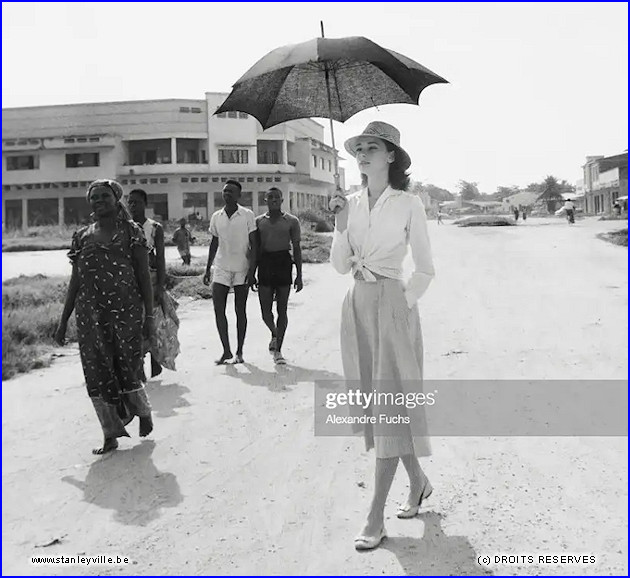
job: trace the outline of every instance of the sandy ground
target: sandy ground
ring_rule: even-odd
[[[390,537],[376,552],[355,553],[352,540],[362,525],[372,487],[373,455],[365,453],[359,438],[318,438],[313,435],[313,381],[341,376],[338,336],[340,306],[351,279],[337,275],[329,265],[305,266],[305,291],[291,297],[286,369],[274,368],[266,349],[268,338],[254,298],[248,303],[250,321],[244,366],[215,367],[212,362],[220,350],[210,302],[189,302],[180,309],[182,351],[177,372],[166,372],[147,386],[155,412],[155,431],[146,442],[138,440],[135,422],[129,427],[135,437],[123,440],[119,451],[99,459],[89,453],[99,441],[100,428],[85,392],[76,348],[65,348],[53,366],[3,383],[3,574],[96,574],[521,575],[627,575],[627,438],[433,438],[434,455],[422,462],[436,490],[421,515],[413,520],[396,520],[394,507],[406,496],[406,479],[401,467],[388,501],[386,524]],[[570,228],[564,221],[532,220],[518,227],[462,228],[429,224],[438,275],[421,303],[427,378],[627,379],[627,250],[595,239],[596,233],[619,228],[620,224],[585,220]],[[596,566],[478,566],[477,556],[497,553],[589,553],[598,556]],[[81,555],[127,555],[132,566],[34,567],[29,556]]]

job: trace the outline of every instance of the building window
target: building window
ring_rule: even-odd
[[[131,185],[135,185],[136,184],[136,180],[135,179],[131,179],[130,182]]]
[[[238,177],[238,182],[241,183],[245,182],[245,178],[243,177]]]
[[[281,182],[282,178],[281,180],[281,177],[274,177],[274,181],[277,182]]]
[[[87,142],[87,138],[83,137],[79,137],[81,138],[77,138],[77,142],[82,143],[83,143]]]
[[[7,157],[6,161],[7,171],[16,170],[33,170],[39,168],[39,160],[38,156],[34,155],[22,155],[18,156],[11,156]]]
[[[247,182],[254,182],[254,181],[253,177],[247,177]]]
[[[219,149],[219,163],[226,164],[248,164],[248,150],[244,149]]]
[[[202,112],[201,108],[197,107],[191,107],[190,110],[191,113],[200,113]]]
[[[179,112],[186,113],[190,112],[190,108],[188,107],[180,107],[179,110]]]
[[[208,201],[206,192],[193,192],[189,193],[183,193],[183,208],[196,208],[207,207]]]
[[[212,182],[219,182],[219,177],[212,177]]]
[[[264,178],[262,177],[257,177],[257,182],[263,182],[264,180]]]
[[[89,140],[89,142],[99,142],[100,140],[100,138],[98,137],[90,137]]]
[[[328,171],[331,172],[332,172],[332,163],[329,159],[328,161]]]
[[[325,160],[326,159],[322,158],[320,160],[320,167],[323,171],[325,168]]]
[[[124,185],[127,185],[128,184],[128,180],[126,179],[124,179],[120,182]]]
[[[151,178],[150,181],[151,184],[156,184],[158,183],[158,179],[156,178]]]
[[[227,114],[224,112],[214,115],[218,118],[227,118]]]
[[[201,177],[200,181],[203,183],[207,183],[208,181],[208,177]]]
[[[267,191],[259,191],[258,194],[258,206],[262,208],[266,206],[266,201],[265,196]]]
[[[64,138],[64,143],[70,144],[75,142],[75,139],[73,138]]]
[[[187,177],[182,177],[181,180],[182,183],[187,183],[189,182],[189,178]]]
[[[317,168],[317,157],[316,155],[312,155],[313,167],[316,168]]]
[[[221,177],[220,180],[223,184],[224,183],[228,180],[227,177]]]
[[[99,153],[75,153],[71,154],[66,154],[66,168],[95,167],[99,166],[100,162]]]
[[[273,178],[271,177],[266,177],[265,180],[267,182],[273,182]]]
[[[148,179],[144,178],[142,179],[140,179],[140,184],[148,184]]]
[[[164,177],[159,179],[159,183],[164,184],[168,183],[168,178],[164,178]]]
[[[279,155],[277,151],[269,150],[258,150],[258,164],[280,164],[280,159]]]
[[[197,177],[192,177],[190,180],[190,182],[195,183],[199,182],[199,178]]]
[[[246,119],[250,117],[249,116],[248,114],[243,112],[239,112],[238,115],[238,117],[242,119]]]
[[[228,111],[227,116],[228,118],[232,118],[233,119],[238,118],[238,113],[235,111]]]
[[[214,194],[214,207],[220,207],[224,206],[225,203],[223,199],[222,192],[220,191],[215,191]]]

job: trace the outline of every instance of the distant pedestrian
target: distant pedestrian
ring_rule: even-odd
[[[440,211],[438,211],[437,216],[437,224],[443,224],[443,220],[442,222],[443,217],[443,213]]]
[[[514,215],[515,221],[518,221],[519,217],[519,211],[518,207],[514,207],[513,209],[513,213]]]
[[[184,218],[179,220],[180,228],[176,230],[173,236],[173,241],[176,245],[181,258],[182,258],[183,264],[190,265],[191,261],[190,244],[194,243],[195,239],[186,225],[186,219]]]
[[[564,207],[566,214],[569,225],[575,223],[575,217],[574,219],[575,210],[575,206],[571,199],[567,199],[564,204]]]
[[[522,220],[525,221],[526,221],[527,217],[527,207],[522,207]]]
[[[615,200],[613,204],[613,209],[616,215],[619,216],[621,213],[621,206],[618,200]]]

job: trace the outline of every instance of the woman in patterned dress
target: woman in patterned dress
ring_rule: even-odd
[[[423,346],[417,301],[423,295],[434,275],[425,209],[419,197],[408,193],[410,157],[400,146],[400,132],[385,122],[373,122],[359,135],[348,140],[344,147],[357,161],[364,188],[346,197],[333,197],[329,206],[337,213],[330,261],[339,273],[352,273],[355,281],[343,304],[341,326],[341,351],[345,377],[348,383],[358,383],[365,394],[374,393],[382,399],[402,395],[407,400],[422,393]],[[367,550],[377,547],[386,536],[384,525],[384,507],[400,458],[409,476],[410,488],[407,502],[398,509],[398,518],[414,518],[425,499],[431,494],[432,488],[418,461],[418,456],[430,456],[424,408],[418,405],[393,406],[389,405],[369,407],[366,412],[378,420],[373,424],[365,424],[364,435],[367,449],[374,448],[376,457],[374,494],[365,526],[355,541],[355,549]],[[410,247],[415,269],[408,283],[403,282],[403,261]],[[382,423],[382,415],[392,421]],[[391,426],[401,418],[404,423]]]
[[[90,184],[86,196],[93,210],[94,222],[78,230],[73,237],[71,249],[68,254],[73,266],[64,309],[54,340],[60,344],[64,344],[68,319],[75,308],[79,347],[86,385],[104,434],[103,446],[93,450],[96,455],[117,449],[117,437],[129,437],[125,427],[135,416],[139,417],[139,434],[146,437],[152,430],[151,407],[141,379],[143,333],[147,338],[153,335],[153,300],[146,242],[142,230],[131,220],[128,211],[121,202],[123,191],[120,184],[113,180],[101,179]]]

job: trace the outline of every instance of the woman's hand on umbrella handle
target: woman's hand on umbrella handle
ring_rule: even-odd
[[[337,214],[347,206],[347,201],[345,197],[337,194],[332,197],[329,202],[329,208],[333,213]]]
[[[329,209],[335,213],[335,227],[339,232],[343,232],[347,229],[348,216],[349,210],[347,200],[344,196],[335,195],[329,202]]]

